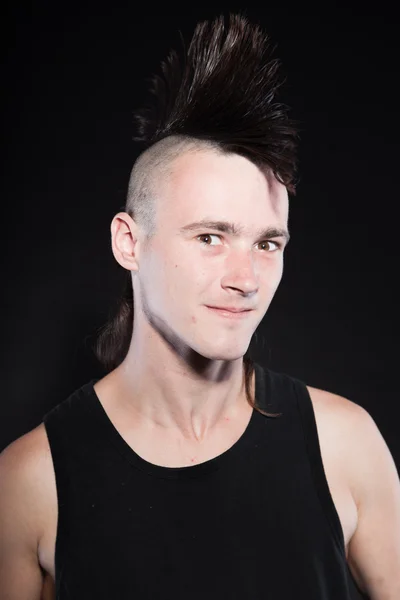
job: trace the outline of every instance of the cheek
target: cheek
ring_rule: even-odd
[[[162,271],[163,285],[168,294],[170,302],[178,304],[187,301],[192,297],[197,297],[206,284],[206,278],[210,280],[210,274],[196,262],[190,259],[190,257],[181,252],[179,256],[171,256],[169,260],[164,260],[161,266]]]
[[[283,271],[283,259],[277,261],[273,264],[271,264],[269,269],[266,269],[265,273],[265,277],[263,280],[262,284],[265,290],[266,290],[271,294],[275,293],[276,290],[280,283],[282,277]]]
[[[279,282],[283,273],[283,255],[280,255],[280,259],[277,262],[275,269],[275,277],[279,284]]]

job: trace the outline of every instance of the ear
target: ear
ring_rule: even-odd
[[[111,225],[111,243],[114,256],[117,262],[124,268],[130,271],[139,271],[138,256],[138,249],[139,229],[135,221],[131,218],[129,214],[125,212],[118,212],[113,218]]]

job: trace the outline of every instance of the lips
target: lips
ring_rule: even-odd
[[[209,306],[209,308],[214,308],[219,310],[223,310],[223,311],[235,313],[244,312],[250,311],[252,309],[243,309],[228,307],[213,306]]]
[[[216,307],[206,306],[211,312],[220,317],[227,319],[235,320],[239,320],[247,318],[252,310],[246,309],[247,310],[240,309],[242,310],[236,309],[235,310],[229,309]]]

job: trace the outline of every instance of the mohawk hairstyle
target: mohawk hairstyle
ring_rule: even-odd
[[[138,131],[133,139],[149,147],[168,136],[177,135],[213,142],[223,150],[243,155],[258,164],[264,164],[271,168],[276,178],[287,187],[290,192],[295,193],[296,154],[297,130],[295,124],[288,116],[288,107],[276,101],[277,93],[283,82],[279,75],[280,61],[272,56],[272,49],[268,36],[256,25],[249,23],[245,16],[230,13],[228,23],[222,15],[213,21],[200,22],[196,27],[188,49],[184,54],[182,64],[176,51],[172,50],[166,60],[161,63],[162,75],[154,75],[150,80],[150,91],[153,97],[153,104],[137,111],[134,117]]]
[[[197,25],[182,64],[176,51],[172,51],[161,65],[162,74],[152,76],[150,88],[153,98],[152,105],[135,112],[137,132],[133,139],[144,144],[144,149],[132,169],[125,209],[146,233],[146,239],[150,239],[155,232],[156,196],[155,180],[159,181],[170,161],[184,152],[204,148],[209,148],[244,156],[262,168],[267,167],[290,192],[295,193],[296,153],[297,132],[294,121],[289,120],[287,107],[276,100],[278,91],[283,82],[278,75],[280,61],[273,58],[269,39],[257,25],[250,24],[244,16],[231,14],[227,23],[222,15],[211,22],[202,22]],[[126,270],[123,290],[114,314],[98,332],[94,347],[94,353],[99,361],[108,371],[117,367],[125,359],[132,338],[134,314],[134,301],[131,274]],[[255,369],[251,345],[243,358],[244,381],[247,399],[250,405],[266,416],[277,417],[281,413],[268,413],[256,406],[252,390],[252,379]]]

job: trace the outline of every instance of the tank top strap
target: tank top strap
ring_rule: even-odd
[[[318,433],[314,409],[308,388],[301,380],[293,379],[296,394],[297,406],[301,421],[302,428],[304,433],[304,439],[316,489],[322,505],[329,522],[333,535],[345,555],[345,546],[343,532],[339,517],[331,495],[323,465]]]
[[[310,468],[314,485],[320,502],[329,524],[332,534],[341,553],[345,556],[345,546],[342,526],[329,488],[323,464],[315,415],[312,400],[306,384],[301,380],[283,373],[273,371],[259,365],[255,365],[260,387],[260,391],[258,404],[264,411],[281,413],[284,420],[293,424],[298,423],[301,428],[305,451]]]

